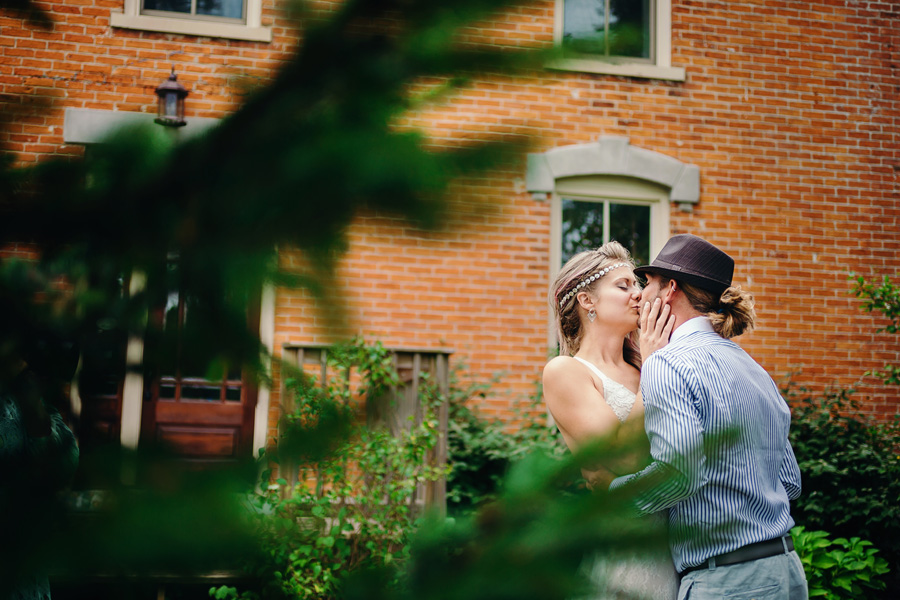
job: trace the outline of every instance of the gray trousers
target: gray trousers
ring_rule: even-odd
[[[808,588],[802,564],[796,552],[788,553],[732,565],[698,570],[688,573],[681,581],[677,600],[808,600]]]

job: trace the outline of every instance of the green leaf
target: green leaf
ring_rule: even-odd
[[[820,556],[812,559],[810,564],[815,567],[821,569],[830,569],[838,565],[838,561],[835,560],[827,556]]]

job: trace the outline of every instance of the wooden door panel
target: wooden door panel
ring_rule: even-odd
[[[169,424],[215,425],[227,425],[240,427],[243,419],[243,406],[239,403],[229,403],[207,402],[200,401],[194,402],[183,400],[179,402],[161,400],[156,403],[156,421],[158,425]]]
[[[207,428],[158,424],[157,429],[157,441],[163,444],[166,448],[180,456],[186,458],[219,459],[234,459],[238,457],[238,453],[240,434],[240,427],[227,428],[223,427]]]
[[[178,282],[178,262],[176,257],[169,266],[173,286],[153,314],[154,330],[148,338],[163,359],[148,378],[150,382],[143,400],[141,442],[164,445],[177,456],[190,460],[192,464],[252,458],[253,428],[257,395],[256,383],[238,367],[223,366],[220,379],[208,379],[209,365],[198,359],[183,342],[205,330],[211,317],[200,299],[184,293]],[[259,329],[259,308],[254,303],[246,317],[251,330]]]

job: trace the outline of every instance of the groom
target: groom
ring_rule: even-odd
[[[800,495],[800,472],[788,438],[790,412],[771,377],[730,338],[752,327],[755,315],[751,296],[732,286],[734,260],[709,242],[692,235],[672,236],[652,264],[634,270],[649,280],[642,295],[641,333],[660,327],[668,311],[675,322],[669,345],[645,357],[640,380],[653,463],[641,472],[615,479],[609,488],[635,491],[637,508],[642,513],[669,510],[670,546],[675,566],[681,577],[679,599],[705,600],[742,592],[739,598],[806,599],[808,595],[804,572],[789,532],[793,524],[788,501]]]

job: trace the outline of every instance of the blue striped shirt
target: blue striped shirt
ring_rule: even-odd
[[[645,426],[651,445],[652,464],[641,472],[613,480],[610,490],[626,487],[635,491],[638,510],[644,514],[669,509],[670,546],[675,566],[679,572],[715,556],[754,542],[776,538],[787,533],[794,524],[788,501],[800,496],[800,472],[788,438],[790,411],[770,375],[736,344],[717,335],[706,317],[698,317],[678,326],[667,346],[649,356],[642,368],[641,387],[645,409]]]

